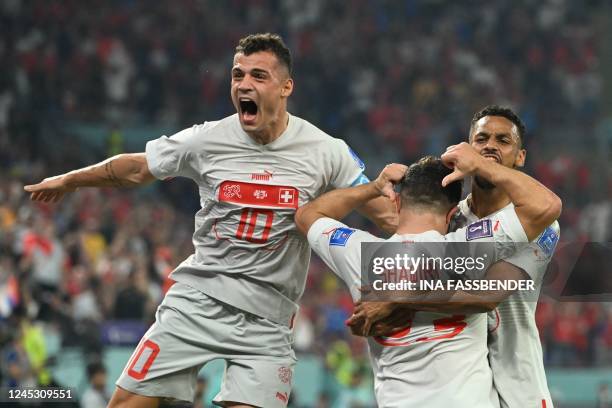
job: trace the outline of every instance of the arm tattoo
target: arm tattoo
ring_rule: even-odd
[[[106,172],[107,178],[107,180],[109,180],[113,186],[118,187],[123,187],[124,185],[121,180],[117,177],[114,171],[112,163],[114,161],[110,160],[112,161],[107,162],[104,167]]]

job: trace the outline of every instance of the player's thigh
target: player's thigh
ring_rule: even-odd
[[[291,391],[293,374],[296,360],[291,356],[266,359],[242,359],[236,358],[227,360],[227,366],[221,389],[215,398],[214,403],[221,406],[240,406],[230,404],[241,404],[247,406],[270,408],[283,408],[287,406]]]
[[[143,337],[116,383],[121,388],[142,396],[168,398],[185,401],[194,401],[197,373],[204,364],[218,356],[213,350],[219,350],[219,340],[209,330],[220,331],[217,321],[224,312],[223,308],[217,305],[214,301],[192,288],[177,283],[170,290],[157,310],[155,322]]]
[[[133,393],[120,387],[116,387],[109,403],[108,408],[159,408],[159,398],[143,396]]]

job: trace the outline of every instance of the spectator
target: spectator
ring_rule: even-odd
[[[106,369],[102,363],[96,362],[92,362],[87,367],[88,388],[85,391],[81,399],[81,408],[105,408],[110,400],[110,397],[106,391],[107,375]]]

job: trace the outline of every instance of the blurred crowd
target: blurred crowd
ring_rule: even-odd
[[[198,206],[197,191],[190,183],[176,180],[138,191],[82,190],[55,207],[28,203],[22,184],[100,160],[121,147],[98,151],[84,150],[78,136],[65,131],[71,123],[99,123],[113,129],[142,125],[157,125],[180,129],[202,121],[218,119],[233,112],[229,98],[229,70],[234,47],[239,38],[250,32],[269,31],[282,33],[294,55],[296,88],[289,111],[309,120],[331,134],[344,139],[363,157],[371,177],[388,161],[410,162],[425,154],[439,154],[448,145],[465,139],[472,114],[488,103],[505,104],[516,108],[528,127],[526,170],[559,194],[565,203],[560,227],[563,241],[612,241],[612,176],[610,166],[610,140],[602,139],[598,129],[609,114],[602,109],[604,72],[610,72],[600,57],[602,36],[611,34],[596,20],[607,2],[566,0],[473,2],[356,0],[349,1],[298,0],[163,1],[117,0],[86,4],[78,1],[8,0],[0,2],[0,305],[2,381],[51,381],[32,345],[41,340],[35,323],[42,322],[60,329],[62,346],[80,346],[94,358],[110,340],[99,334],[106,322],[118,320],[137,321],[145,328],[170,284],[167,273],[192,251],[193,214]],[[349,335],[344,325],[353,303],[341,284],[318,259],[313,259],[297,327],[296,344],[298,351],[321,354],[335,379],[348,387],[363,379],[366,364],[364,342]],[[612,365],[612,309],[605,303],[558,304],[544,299],[537,312],[547,365],[554,366]],[[350,222],[370,228],[360,217]]]

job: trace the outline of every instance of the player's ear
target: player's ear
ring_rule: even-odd
[[[284,82],[283,86],[281,89],[281,97],[286,97],[290,96],[293,90],[293,79],[291,78],[286,78]]]
[[[458,210],[459,209],[458,206],[455,206],[449,210],[446,216],[446,227],[448,228],[449,225],[455,214]]]
[[[526,149],[519,149],[519,150],[515,159],[514,166],[517,167],[522,168],[524,165],[526,157]]]

